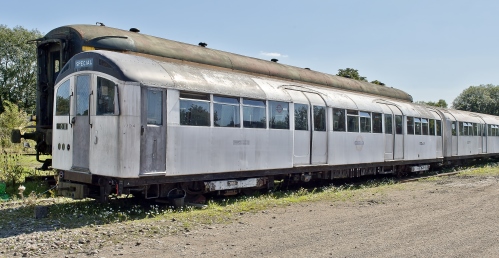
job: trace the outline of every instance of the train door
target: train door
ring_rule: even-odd
[[[74,90],[75,100],[74,113],[71,122],[73,125],[73,170],[89,171],[89,154],[90,132],[90,118],[89,109],[91,89],[91,75],[80,75],[76,77]]]
[[[142,109],[141,114],[141,129],[140,174],[163,173],[166,171],[166,114],[165,110],[166,106],[166,91],[161,89],[155,88],[143,87],[141,93],[141,105]]]
[[[294,114],[294,136],[293,159],[293,165],[307,165],[311,163],[310,161],[311,139],[312,138],[310,122],[310,107],[308,99],[306,98],[304,94],[298,91],[288,90],[289,93],[293,100]]]
[[[402,113],[399,108],[393,105],[388,104],[384,104],[383,108],[385,113],[385,160],[399,160],[404,158],[404,146],[403,123],[403,117]],[[387,128],[387,126],[391,126],[391,128]]]
[[[487,129],[485,120],[482,119],[484,118],[479,117],[482,123],[478,124],[478,130],[479,146],[481,146],[481,152],[479,153],[487,153],[487,136],[486,131]]]
[[[309,101],[311,107],[310,112],[310,116],[311,118],[309,122],[312,134],[311,143],[311,164],[327,164],[327,145],[328,141],[327,132],[327,107],[323,99],[317,94],[304,92],[305,95]]]
[[[294,101],[295,119],[294,144],[294,165],[317,164],[327,164],[327,108],[325,102],[318,94],[288,90]]]

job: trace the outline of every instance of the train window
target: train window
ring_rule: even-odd
[[[392,134],[393,132],[393,122],[392,120],[393,118],[391,114],[386,114],[384,115],[385,119],[385,134]]]
[[[343,109],[338,109],[334,108],[333,111],[333,130],[336,131],[342,131],[344,132],[346,130],[345,125],[345,110]]]
[[[372,113],[373,123],[373,133],[382,133],[382,114],[380,113]]]
[[[453,121],[451,125],[452,131],[452,136],[456,136],[457,135],[456,132],[456,121]]]
[[[464,124],[463,122],[459,122],[459,135],[462,136],[466,135],[465,132]]]
[[[70,81],[68,80],[59,86],[59,87],[57,91],[56,100],[55,116],[60,116],[69,115],[70,111]]]
[[[97,80],[97,100],[96,115],[113,115],[118,114],[116,106],[118,102],[117,99],[117,85],[113,82],[104,78],[98,77]]]
[[[76,115],[79,116],[88,116],[89,107],[90,81],[90,76],[88,75],[84,75],[80,76],[77,76],[76,85]]]
[[[487,127],[488,127],[488,130],[487,135],[490,136],[491,136],[492,132],[492,127],[489,123]]]
[[[437,136],[441,136],[442,135],[441,124],[441,120],[436,120],[436,134]]]
[[[430,119],[429,122],[429,135],[435,135],[435,121],[434,119]]]
[[[359,132],[359,120],[358,111],[352,110],[347,110],[347,131],[350,132]]]
[[[266,104],[264,100],[259,100],[243,99],[243,126],[246,128],[266,128]]]
[[[422,118],[421,119],[422,134],[424,135],[428,135],[429,134],[428,131],[428,119]]]
[[[158,90],[148,89],[147,92],[147,124],[158,125],[162,125],[163,107],[163,102],[162,91]]]
[[[289,129],[289,103],[284,102],[270,101],[269,102],[269,127],[273,129]]]
[[[366,132],[370,133],[371,131],[371,114],[367,112],[359,112],[360,118],[360,131],[362,132]]]
[[[414,118],[412,117],[407,117],[407,134],[414,134]]]
[[[180,93],[180,125],[206,126],[210,126],[210,108],[209,95],[207,94],[183,93]]]
[[[395,122],[396,130],[396,134],[403,134],[403,122],[402,115],[395,115]]]
[[[480,128],[480,124],[474,123],[473,126],[474,135],[476,136],[480,136],[481,135]]]
[[[294,105],[295,115],[295,130],[308,130],[308,107],[310,107],[306,104],[299,104],[295,103]]]
[[[214,116],[214,126],[219,127],[240,127],[240,103],[239,98],[233,98],[217,96],[213,96]]]
[[[421,135],[421,118],[414,118],[415,134],[417,135]]]
[[[326,107],[322,106],[313,106],[314,118],[314,131],[326,131]]]

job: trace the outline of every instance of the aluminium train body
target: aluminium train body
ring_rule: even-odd
[[[257,189],[271,187],[275,179],[288,179],[306,181],[313,179],[328,179],[378,174],[426,171],[432,166],[459,159],[497,156],[499,149],[499,119],[494,116],[417,105],[405,99],[352,91],[299,81],[170,59],[159,60],[142,56],[97,50],[81,53],[70,59],[61,71],[55,84],[53,118],[52,166],[59,172],[59,193],[73,198],[96,197],[104,201],[112,194],[136,193],[147,198],[166,198],[173,189],[181,189],[192,195],[213,192],[232,194],[245,189]]]
[[[68,62],[70,58],[79,53],[90,50],[105,50],[128,53],[156,58],[165,58],[229,69],[242,72],[322,85],[412,101],[411,96],[400,90],[394,89],[317,72],[310,70],[280,64],[189,44],[169,40],[138,33],[138,29],[123,30],[104,26],[86,25],[69,25],[53,29],[43,37],[32,41],[37,42],[37,64],[38,68],[37,81],[36,132],[21,134],[19,130],[14,130],[12,134],[12,142],[19,143],[21,138],[30,139],[36,141],[36,154],[39,161],[44,162],[42,169],[50,169],[51,159],[40,160],[40,154],[51,154],[53,148],[52,143],[54,96],[55,81],[63,66]]]

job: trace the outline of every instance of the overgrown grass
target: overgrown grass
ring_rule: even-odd
[[[467,168],[461,171],[458,175],[459,176],[499,176],[499,163],[490,163],[486,164]]]

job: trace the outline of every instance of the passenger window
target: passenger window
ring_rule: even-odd
[[[435,121],[434,119],[430,119],[429,122],[429,135],[435,135]]]
[[[205,126],[210,126],[210,109],[209,94],[184,93],[180,93],[180,125]]]
[[[428,119],[422,118],[421,119],[422,134],[424,135],[428,135]]]
[[[487,128],[488,126],[488,130],[487,135],[490,136],[492,135],[492,125],[488,124]]]
[[[457,135],[456,132],[456,121],[453,121],[451,125],[452,131],[452,136],[456,136]]]
[[[345,109],[338,109],[334,108],[333,111],[333,130],[336,131],[342,131],[342,132],[346,131],[345,124]]]
[[[314,116],[314,131],[326,131],[326,107],[322,106],[313,106]]]
[[[308,129],[308,107],[310,107],[306,104],[294,104],[295,120],[295,130],[303,130],[307,131]]]
[[[412,117],[407,117],[407,134],[414,134],[414,118]]]
[[[359,112],[360,116],[360,131],[362,132],[366,132],[370,133],[371,131],[371,114],[367,112]]]
[[[441,136],[442,135],[441,126],[441,120],[436,120],[436,132],[437,136]]]
[[[372,113],[373,123],[373,133],[382,133],[382,114],[380,113]]]
[[[163,100],[162,91],[160,90],[148,89],[147,92],[147,124],[156,125],[162,125],[163,107]]]
[[[270,101],[269,102],[269,117],[270,115],[269,127],[273,129],[289,129],[289,103],[284,102]]]
[[[403,120],[401,115],[395,115],[395,122],[396,130],[396,134],[403,134]]]
[[[104,78],[98,77],[97,80],[97,102],[96,115],[118,115],[117,109],[117,102],[118,104],[117,95],[117,85],[113,82]]]
[[[62,85],[60,85],[57,91],[56,100],[56,106],[55,111],[56,109],[55,115],[58,116],[64,116],[64,115],[68,116],[70,113],[70,80],[65,81]]]
[[[414,118],[415,132],[416,135],[421,135],[421,118]]]
[[[359,132],[359,118],[358,111],[352,110],[347,110],[347,128],[348,132]]]
[[[473,126],[474,135],[476,136],[480,136],[481,135],[480,130],[480,124],[474,123]]]
[[[213,96],[213,102],[214,102],[213,106],[214,110],[214,126],[219,127],[240,127],[240,103],[239,98],[233,98],[217,96]]]
[[[243,126],[246,128],[266,128],[266,104],[264,100],[259,100],[243,99]]]
[[[392,134],[393,132],[393,122],[392,120],[393,118],[391,114],[384,114],[385,120],[385,134]]]

